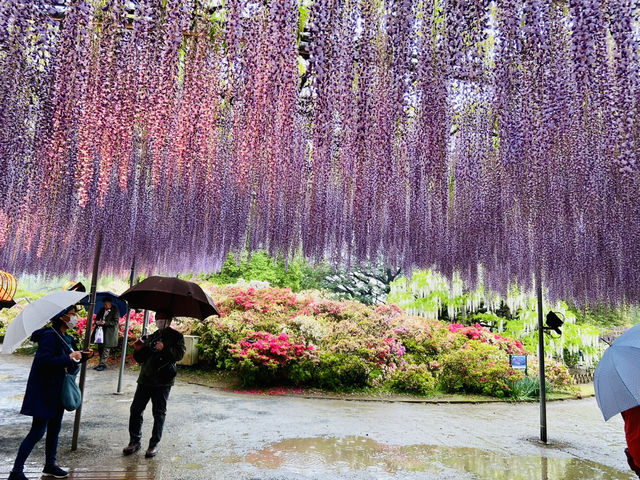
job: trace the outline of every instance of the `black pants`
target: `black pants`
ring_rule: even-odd
[[[151,386],[138,384],[130,409],[129,429],[130,437],[130,443],[135,443],[140,442],[142,435],[143,413],[150,399],[152,403],[152,413],[154,420],[151,438],[149,444],[150,448],[154,447],[160,442],[166,415],[166,406],[170,391],[172,386]]]
[[[46,431],[45,458],[46,465],[55,465],[58,445],[58,439],[61,427],[61,423],[64,411],[61,407],[60,410],[54,418],[47,418],[33,417],[31,429],[26,437],[21,444],[13,468],[13,472],[22,472],[24,467],[25,462],[35,446],[42,438]]]

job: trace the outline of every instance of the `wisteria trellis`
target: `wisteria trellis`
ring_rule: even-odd
[[[466,281],[474,281],[481,264],[486,287],[501,291],[513,280],[528,284],[537,268],[552,296],[593,301],[640,300],[640,194],[637,169],[640,152],[639,3],[635,0],[314,0],[306,26],[300,17],[300,0],[228,0],[223,8],[207,9],[199,0],[68,0],[62,20],[53,17],[49,0],[5,0],[0,6],[0,267],[15,273],[87,271],[97,230],[105,234],[104,271],[123,273],[135,255],[143,270],[166,273],[217,269],[229,251],[260,248],[290,256],[301,251],[305,256],[352,262],[380,258],[406,268],[435,266],[446,274],[458,269]],[[300,28],[310,37],[308,70],[301,75]]]

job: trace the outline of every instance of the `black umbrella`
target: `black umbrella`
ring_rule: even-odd
[[[195,283],[172,277],[151,276],[131,287],[120,296],[121,299],[126,300],[131,308],[144,309],[166,313],[172,316],[183,316],[201,319],[214,315],[219,315],[218,311],[210,297]]]

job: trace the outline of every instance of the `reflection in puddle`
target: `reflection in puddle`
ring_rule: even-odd
[[[508,456],[495,452],[472,448],[454,448],[426,445],[394,446],[384,445],[365,437],[350,436],[342,438],[303,438],[289,439],[274,443],[257,452],[247,455],[246,461],[261,469],[275,469],[285,467],[301,467],[306,470],[327,469],[341,473],[354,470],[367,470],[391,473],[404,471],[437,473],[449,470],[470,473],[483,480],[571,480],[630,479],[629,474],[595,462],[574,458],[551,458],[535,456]]]

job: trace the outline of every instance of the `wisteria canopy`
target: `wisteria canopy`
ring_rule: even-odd
[[[50,1],[3,0],[0,7],[0,268],[19,274],[88,271],[98,230],[105,232],[102,272],[124,273],[134,257],[143,271],[161,273],[216,270],[229,252],[263,248],[289,258],[295,254],[347,263],[381,259],[407,269],[434,266],[446,274],[458,269],[465,280],[476,281],[480,269],[486,286],[502,291],[514,280],[529,286],[537,270],[552,297],[594,301],[640,300],[640,195],[638,173],[640,148],[639,9],[636,0],[314,0],[229,0],[215,3],[195,0],[69,0],[53,6]]]

